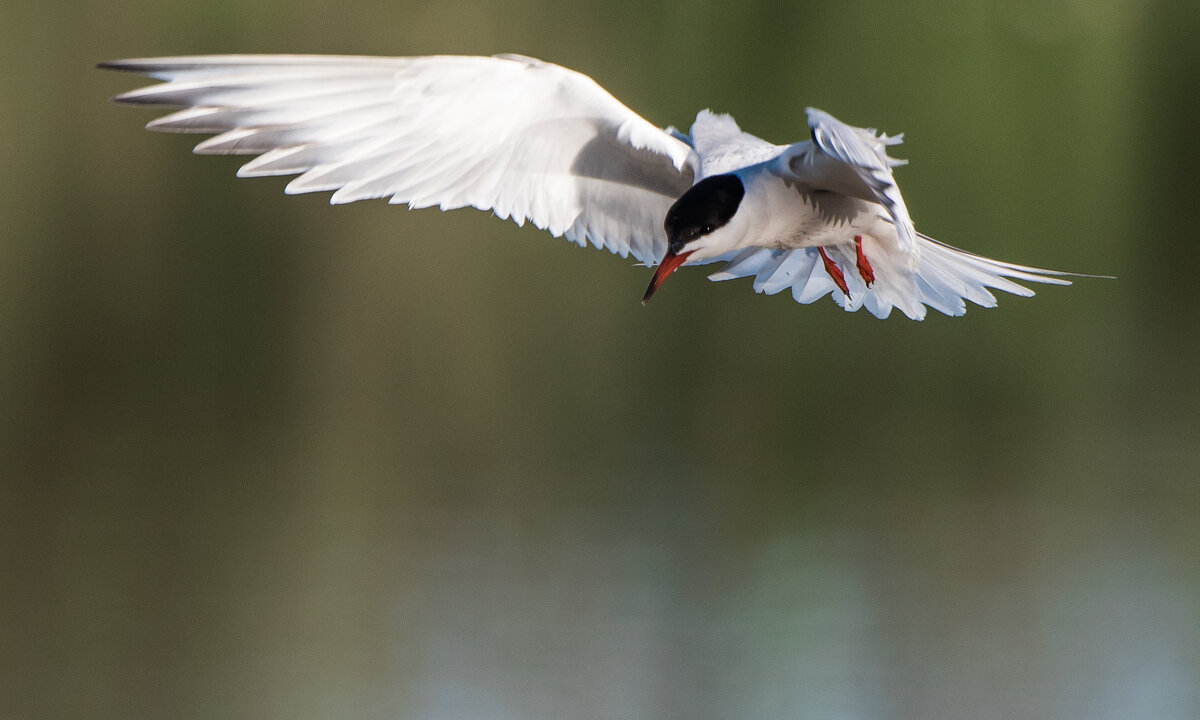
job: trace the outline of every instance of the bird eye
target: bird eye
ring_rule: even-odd
[[[706,224],[701,227],[701,234],[707,234],[712,233],[716,228],[710,224]]]

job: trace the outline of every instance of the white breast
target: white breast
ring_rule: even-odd
[[[894,227],[880,216],[881,207],[877,204],[831,191],[815,189],[797,179],[787,167],[786,162],[773,161],[738,171],[747,191],[737,215],[742,235],[734,249],[757,247],[787,249],[852,243],[856,235],[871,236],[884,243],[895,243]]]

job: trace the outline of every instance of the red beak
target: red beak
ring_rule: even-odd
[[[642,300],[642,304],[645,305],[663,282],[680,266],[681,266],[692,253],[692,251],[674,254],[668,250],[668,251],[656,269]]]

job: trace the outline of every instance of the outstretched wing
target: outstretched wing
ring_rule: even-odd
[[[918,234],[919,256],[916,269],[910,271],[880,247],[866,248],[875,272],[875,281],[869,288],[857,272],[845,272],[849,298],[838,289],[821,262],[816,248],[784,249],[779,250],[752,248],[724,258],[727,264],[709,278],[715,281],[754,276],[754,291],[772,295],[788,288],[797,302],[810,303],[832,292],[833,301],[849,312],[865,307],[876,317],[886,318],[895,307],[913,320],[924,319],[927,305],[951,317],[965,314],[967,300],[983,307],[994,307],[997,301],[989,290],[995,289],[1021,296],[1032,296],[1034,291],[1012,280],[1062,285],[1072,284],[1063,277],[1080,275],[1024,266],[991,259],[960,250]],[[855,252],[852,245],[837,245],[824,248],[841,268],[854,268]]]
[[[886,210],[888,219],[895,225],[901,249],[915,253],[917,245],[915,229],[892,173],[892,168],[907,162],[887,156],[886,147],[902,143],[903,134],[890,137],[885,134],[876,134],[876,130],[853,127],[816,108],[808,108],[806,112],[813,145],[797,144],[790,162],[795,173],[817,187],[838,191],[848,195],[876,201]]]
[[[184,108],[149,123],[148,129],[171,132],[216,134],[195,147],[198,154],[258,155],[239,170],[239,176],[299,175],[285,189],[289,193],[332,191],[332,204],[379,197],[414,207],[474,207],[521,224],[526,220],[554,234],[654,265],[666,250],[662,221],[672,202],[691,186],[699,160],[688,143],[644,120],[582,73],[522,56],[388,58],[290,55],[157,58],[103,63],[101,67],[140,73],[165,82],[114,97],[115,102]]]
[[[716,114],[709,110],[701,110],[690,128],[690,140],[700,160],[701,176],[706,177],[727,173],[768,160],[785,151],[788,147],[775,145],[741,130],[734,119],[729,114]]]

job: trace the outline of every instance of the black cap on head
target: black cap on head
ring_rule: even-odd
[[[669,252],[677,253],[688,243],[725,225],[735,214],[745,194],[744,185],[736,175],[724,174],[705,178],[686,191],[669,209],[664,224],[669,243]]]

